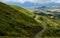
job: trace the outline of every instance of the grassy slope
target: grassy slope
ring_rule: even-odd
[[[46,26],[46,30],[39,36],[49,36],[51,38],[56,36],[57,37],[55,38],[60,37],[60,21],[59,23],[60,19],[58,22],[57,20],[59,19],[54,20],[56,19],[52,19],[45,16],[39,16],[38,19],[38,21],[39,19],[41,24],[45,24]]]
[[[54,38],[56,35],[56,38],[60,36],[60,20],[56,20],[52,19],[48,16],[48,17],[44,15],[40,16],[38,16],[37,20],[41,20],[39,21],[41,24],[45,24],[46,26],[46,31],[45,32],[41,34],[41,36],[49,36],[50,38]],[[17,9],[19,8],[15,7],[13,7]],[[27,15],[29,15],[28,13]],[[20,8],[19,9],[20,11]],[[33,15],[32,14],[32,16],[33,16]],[[47,38],[48,38],[49,37],[47,37]]]
[[[31,37],[35,35],[37,33],[42,29],[40,25],[42,25],[37,22],[31,17],[25,14],[25,13],[29,13],[29,11],[25,10],[24,8],[24,10],[21,8],[20,10],[22,11],[19,11],[14,8],[10,7],[10,6],[0,2],[0,36],[16,36],[27,37]],[[27,11],[28,12],[21,12],[23,11]],[[34,14],[31,14],[32,17]]]
[[[31,12],[22,8],[18,6],[10,6],[14,8],[15,8],[15,9],[20,11],[25,14],[31,17],[35,17],[33,16],[36,15]],[[23,10],[23,11],[22,12],[22,10]]]

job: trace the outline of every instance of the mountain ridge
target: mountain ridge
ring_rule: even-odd
[[[42,28],[40,25],[43,25],[39,23],[36,20],[34,20],[35,19],[23,13],[24,12],[19,11],[14,8],[10,6],[0,2],[0,26],[1,28],[0,28],[0,34],[1,36],[17,36],[18,37],[19,36],[19,37],[33,37],[35,34],[38,33]],[[24,11],[23,9],[22,11]],[[36,31],[37,30],[37,32]],[[21,10],[21,9],[20,10]],[[26,11],[27,11],[27,10]],[[26,12],[25,12],[26,13]],[[27,12],[28,13],[28,12]],[[35,29],[36,29],[36,30]],[[38,30],[37,30],[38,29]]]

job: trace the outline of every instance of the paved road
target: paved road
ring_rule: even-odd
[[[39,37],[41,34],[42,33],[46,30],[46,26],[44,25],[43,24],[43,28],[40,32],[36,34],[35,38],[39,38]]]
[[[46,25],[43,24],[43,28],[39,33],[38,32],[34,38],[39,38],[39,37],[41,34],[42,33],[46,30]],[[38,15],[36,15],[36,17],[34,19],[39,22],[41,21],[37,19],[38,17]]]

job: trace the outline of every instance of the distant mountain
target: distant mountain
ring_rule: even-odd
[[[36,7],[26,8],[29,10],[33,12],[39,13],[42,12],[46,12],[44,13],[48,12],[52,12],[50,13],[56,12],[60,12],[60,6],[39,6],[41,7]]]
[[[35,13],[36,14],[41,15],[42,13],[50,15],[48,14],[50,14],[55,16],[59,18],[60,18],[59,14],[60,16],[60,6],[41,6],[39,7],[35,7],[27,8],[28,10]]]

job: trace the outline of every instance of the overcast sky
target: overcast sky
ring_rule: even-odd
[[[56,3],[60,3],[60,0],[0,0],[0,1],[5,2],[12,2],[10,1],[14,2],[25,3],[26,2],[37,3],[41,4],[42,3],[48,3],[52,2]]]
[[[52,3],[50,5],[54,3],[57,4],[57,2],[59,6],[60,0],[0,0],[0,2],[8,3],[11,4],[15,3],[26,4],[25,6],[28,4],[25,2],[29,2],[27,3],[32,5],[35,4],[47,4]]]

